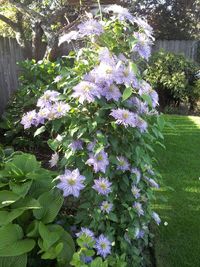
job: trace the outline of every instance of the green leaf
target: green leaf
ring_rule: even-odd
[[[46,129],[45,126],[42,126],[36,130],[34,134],[34,138],[35,137],[39,135],[44,132],[45,132]]]
[[[11,181],[10,181],[9,185],[11,190],[16,194],[22,197],[25,197],[29,190],[32,184],[32,181],[29,181],[25,183],[22,183],[18,184]]]
[[[50,231],[49,230],[47,226],[45,226],[41,221],[39,224],[39,233],[42,239],[43,243],[43,249],[46,251],[48,251],[49,248],[58,241],[61,235],[61,232],[57,231],[52,232]]]
[[[23,254],[23,255],[12,257],[0,257],[0,267],[26,267],[27,265],[27,254]]]
[[[34,248],[35,244],[35,241],[31,239],[23,239],[23,233],[22,229],[19,225],[13,224],[8,224],[8,225],[0,227],[0,257],[3,256],[3,257],[16,256],[24,254],[30,251]]]
[[[0,211],[0,226],[6,225],[10,223],[15,219],[21,215],[22,213],[23,215],[24,210],[20,209],[17,209],[10,212],[6,211]]]
[[[133,93],[133,89],[130,87],[126,87],[123,93],[122,97],[123,101],[127,100],[132,94]]]
[[[1,191],[0,192],[0,208],[11,205],[12,204],[17,201],[20,197],[20,196],[8,190],[3,190]]]
[[[64,200],[59,191],[55,190],[54,191],[46,192],[41,195],[38,199],[39,202],[42,208],[38,210],[34,210],[33,213],[36,219],[40,220],[45,223],[49,223],[53,221],[57,215],[61,208]]]

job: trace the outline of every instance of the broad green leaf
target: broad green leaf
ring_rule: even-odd
[[[16,256],[24,254],[30,251],[34,248],[35,244],[35,241],[30,239],[23,239],[23,233],[22,229],[19,225],[13,224],[8,224],[8,225],[0,227],[0,257],[3,257]]]
[[[39,233],[41,237],[43,242],[42,241],[43,245],[43,250],[48,251],[50,247],[54,245],[59,239],[61,235],[61,232],[60,231],[56,231],[52,232],[49,230],[47,226],[45,226],[41,221],[39,224]]]
[[[25,197],[29,190],[31,186],[32,182],[33,181],[29,181],[24,183],[15,183],[11,181],[10,182],[10,188],[13,192],[21,197]]]
[[[11,205],[12,204],[17,201],[20,197],[20,196],[8,190],[3,190],[1,191],[0,192],[0,208]]]
[[[33,213],[36,219],[40,220],[45,223],[49,223],[53,221],[57,215],[59,211],[62,206],[64,200],[59,191],[49,191],[51,192],[46,192],[41,195],[38,199],[39,202],[42,208],[38,210],[34,210]]]
[[[23,254],[23,255],[12,257],[0,257],[0,267],[27,267],[27,254]]]
[[[15,219],[18,217],[22,214],[23,214],[24,210],[20,209],[15,209],[17,210],[13,210],[9,212],[7,211],[0,211],[0,226],[6,225],[10,223]]]

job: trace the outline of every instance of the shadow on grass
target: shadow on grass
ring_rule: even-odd
[[[170,115],[165,117],[166,121],[171,123],[174,128],[167,126],[164,130],[166,150],[156,148],[159,170],[163,178],[163,182],[166,186],[161,187],[156,193],[158,199],[153,208],[161,215],[162,221],[162,225],[155,229],[155,251],[157,267],[200,267],[200,182],[199,178],[200,174],[200,117],[176,116]],[[168,201],[162,202],[163,195]],[[172,186],[173,190],[167,188]]]

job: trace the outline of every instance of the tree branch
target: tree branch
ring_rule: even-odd
[[[0,15],[0,20],[1,20],[7,24],[15,31],[19,30],[18,29],[18,24],[10,19],[1,14]]]
[[[42,20],[44,19],[44,16],[33,10],[28,7],[24,4],[20,2],[16,2],[15,0],[9,0],[10,4],[11,4],[20,11],[24,14],[29,15],[29,17],[34,18],[41,21]]]

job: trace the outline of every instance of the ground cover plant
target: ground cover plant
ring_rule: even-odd
[[[199,171],[200,145],[199,141],[200,131],[200,117],[188,116],[165,115],[165,120],[170,123],[173,127],[165,127],[163,132],[165,137],[164,143],[166,150],[160,149],[156,149],[158,157],[158,167],[163,179],[164,184],[157,193],[157,197],[165,197],[167,201],[166,203],[157,200],[154,207],[161,216],[163,222],[161,226],[155,230],[155,254],[157,261],[156,267],[174,267],[185,266],[195,267],[200,265],[200,260],[199,256],[200,250],[200,241],[199,243],[200,227],[199,225],[200,217],[199,209],[200,205],[199,191],[200,193]]]
[[[73,56],[74,66],[65,68],[57,79],[55,88],[50,87],[37,99],[36,107],[23,115],[21,122],[26,132],[35,132],[34,137],[46,135],[50,138],[47,142],[53,153],[50,163],[51,167],[56,169],[59,173],[53,181],[53,189],[65,198],[64,204],[57,223],[62,226],[71,225],[71,233],[76,241],[76,253],[71,253],[71,263],[64,263],[64,266],[97,266],[134,267],[151,265],[145,253],[151,238],[149,230],[149,225],[152,219],[158,224],[160,223],[159,215],[151,209],[151,203],[154,198],[153,188],[159,188],[158,180],[159,175],[152,166],[154,159],[152,143],[162,144],[157,140],[163,137],[160,131],[164,124],[163,119],[157,113],[158,95],[144,79],[138,65],[143,60],[148,60],[151,53],[151,45],[153,40],[151,27],[144,21],[131,15],[127,9],[114,5],[101,11],[97,18],[88,13],[88,19],[79,25],[77,30],[63,35],[62,40],[82,39],[85,45]],[[62,248],[56,248],[56,258]],[[45,250],[44,246],[39,242],[40,249]],[[58,260],[57,265],[61,267],[63,263]]]

